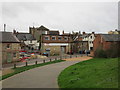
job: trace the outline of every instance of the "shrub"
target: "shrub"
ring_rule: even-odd
[[[101,58],[106,58],[107,56],[106,52],[102,49],[97,49],[95,52],[94,57]]]

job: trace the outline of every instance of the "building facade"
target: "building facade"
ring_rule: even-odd
[[[100,48],[101,49],[106,50],[110,48],[112,44],[116,44],[120,45],[120,34],[99,34],[97,35],[96,36],[96,37],[93,43],[94,49],[93,50],[95,51]],[[114,48],[114,47],[113,46],[113,48]]]
[[[11,33],[13,32],[1,32],[2,34],[2,40],[0,44],[1,47],[0,48],[2,48],[2,64],[8,63],[15,62],[19,60],[19,52],[21,49],[20,45],[20,41],[18,40],[14,34]]]
[[[72,40],[69,35],[61,35],[57,34],[59,35],[55,34],[43,34],[42,37],[42,52],[47,52],[51,55],[58,54],[56,55],[61,55],[66,53],[70,51],[71,47],[71,44]]]
[[[113,31],[112,30],[107,33],[109,34],[120,34],[120,30],[117,30],[117,29]]]
[[[21,48],[22,50],[26,50],[30,52],[35,51],[33,50],[38,50],[39,46],[39,45],[38,41],[34,38],[32,34],[28,33],[22,33],[16,32],[18,33],[14,33],[21,43]],[[15,32],[15,31],[14,30],[14,32]]]

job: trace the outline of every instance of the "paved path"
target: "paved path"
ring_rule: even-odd
[[[2,81],[3,88],[58,88],[57,79],[58,76],[62,70],[69,66],[74,64],[78,62],[81,62],[79,61],[67,61],[58,63],[54,64],[51,64],[40,67],[26,71],[11,77]]]

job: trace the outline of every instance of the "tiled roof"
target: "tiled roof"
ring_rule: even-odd
[[[31,35],[33,34],[27,33],[20,33],[16,34],[16,37],[20,40],[37,40]]]
[[[103,37],[105,41],[120,41],[120,34],[102,34],[101,36]]]
[[[12,43],[19,43],[20,42],[15,35],[11,32],[0,32],[2,35],[2,39],[0,39],[0,42],[7,43],[7,42]]]
[[[47,31],[45,30],[49,31],[49,29],[42,25],[37,29],[40,30],[44,30]]]
[[[49,34],[52,35],[59,35],[59,31],[49,31]]]

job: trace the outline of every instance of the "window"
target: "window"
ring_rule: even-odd
[[[62,36],[61,38],[59,35],[58,40],[62,40]]]
[[[46,35],[45,40],[49,40],[49,37],[47,36]]]
[[[32,40],[30,40],[30,43],[32,43]]]
[[[52,40],[56,40],[56,37],[54,36],[52,36]]]
[[[92,35],[91,38],[92,40]]]
[[[90,47],[90,50],[93,50],[93,47]]]
[[[10,48],[10,44],[6,44],[8,45],[5,47]]]
[[[47,31],[45,31],[45,34],[47,34]]]
[[[68,37],[64,37],[64,38],[67,42],[68,38]]]
[[[13,57],[16,57],[16,53],[13,53]]]

